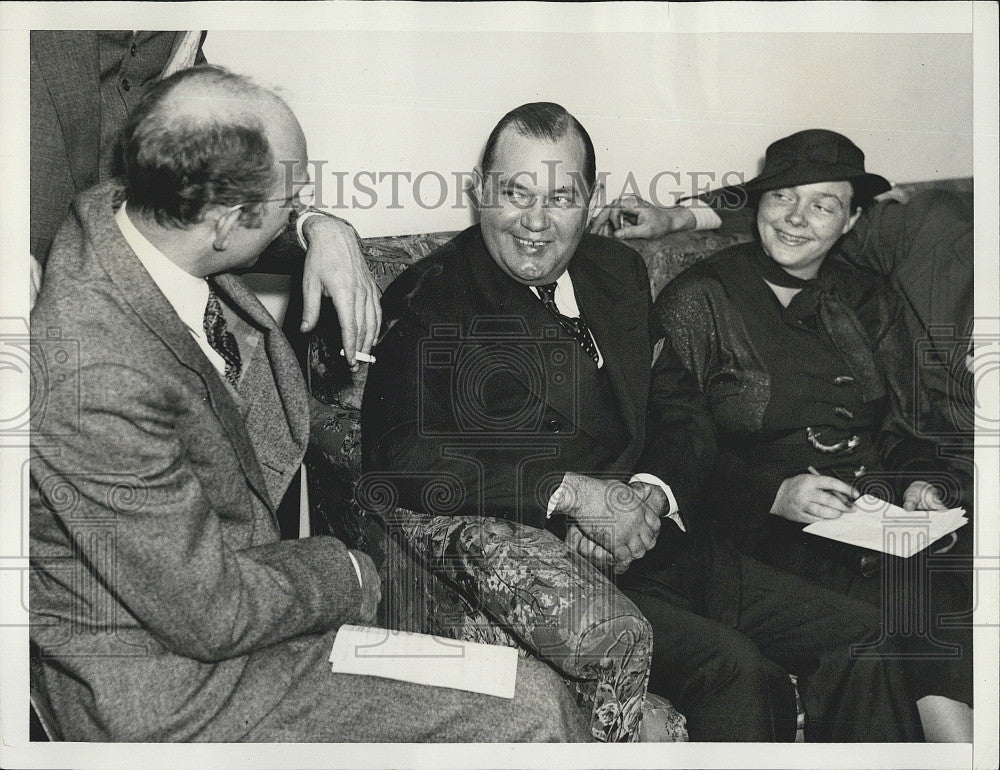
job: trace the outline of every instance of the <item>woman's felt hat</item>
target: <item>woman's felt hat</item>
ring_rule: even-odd
[[[850,181],[856,198],[872,198],[891,189],[891,183],[883,177],[865,171],[864,154],[851,140],[839,133],[824,129],[807,129],[777,140],[767,148],[763,168],[759,175],[742,186],[752,196],[771,190],[830,181]]]

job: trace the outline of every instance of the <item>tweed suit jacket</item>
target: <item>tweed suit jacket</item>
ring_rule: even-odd
[[[360,491],[390,487],[398,504],[434,513],[457,513],[513,518],[535,527],[546,527],[546,504],[565,472],[625,479],[635,471],[650,470],[675,486],[660,470],[673,464],[668,453],[656,448],[659,423],[677,416],[647,413],[654,345],[663,334],[652,311],[647,270],[637,252],[614,240],[585,234],[568,266],[578,304],[599,346],[615,404],[603,414],[584,401],[576,366],[592,366],[578,345],[569,341],[568,367],[559,356],[558,324],[530,288],[503,274],[490,255],[477,224],[404,272],[383,296],[383,317],[388,329],[375,350],[377,361],[369,370],[362,408],[363,463],[370,476],[362,479]],[[624,444],[610,448],[607,434],[625,435]]]
[[[218,275],[219,292],[257,337],[245,356],[238,394],[232,394],[122,237],[114,220],[113,183],[82,193],[54,242],[46,280],[32,315],[32,334],[38,336],[32,417],[30,551],[31,638],[43,655],[45,684],[61,729],[67,740],[238,740],[254,728],[285,694],[304,647],[329,643],[329,632],[357,618],[361,592],[345,546],[331,537],[280,542],[274,512],[303,456],[309,429],[309,397],[291,349],[266,311],[236,276]]]

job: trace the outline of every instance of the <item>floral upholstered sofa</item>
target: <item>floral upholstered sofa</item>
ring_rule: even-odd
[[[602,575],[548,532],[497,519],[420,514],[395,507],[392,486],[361,477],[360,405],[365,372],[352,376],[339,354],[340,336],[334,313],[326,311],[307,345],[307,376],[311,391],[325,406],[312,427],[313,442],[306,459],[311,505],[311,528],[314,533],[329,533],[370,554],[380,567],[384,588],[379,620],[389,628],[424,632],[464,640],[514,646],[551,664],[577,693],[581,706],[590,712],[593,737],[601,741],[686,740],[683,717],[666,701],[646,693],[652,641],[650,626],[633,604]],[[653,297],[679,272],[714,252],[751,239],[752,218],[745,210],[724,214],[722,227],[714,231],[676,233],[653,241],[630,241],[646,261]],[[450,239],[454,232],[366,239],[363,243],[370,270],[383,290],[400,273]],[[971,179],[898,186],[893,194],[902,199],[923,186],[971,190]],[[449,491],[431,481],[423,491],[435,510],[448,511]]]

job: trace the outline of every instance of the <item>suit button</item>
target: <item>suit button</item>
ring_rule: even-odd
[[[137,44],[133,43],[130,48],[130,55],[134,58],[137,54]]]
[[[548,422],[547,425],[549,432],[553,433],[557,433],[561,432],[562,428],[562,424],[559,420],[553,419]]]
[[[122,89],[126,92],[130,90],[130,84],[128,80],[127,79],[123,79],[121,83]]]

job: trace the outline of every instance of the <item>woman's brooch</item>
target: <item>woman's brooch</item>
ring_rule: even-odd
[[[844,454],[852,452],[861,442],[861,438],[857,435],[853,435],[848,439],[844,439],[834,444],[824,444],[818,438],[818,434],[810,427],[806,428],[807,438],[812,447],[821,453],[834,454]]]

